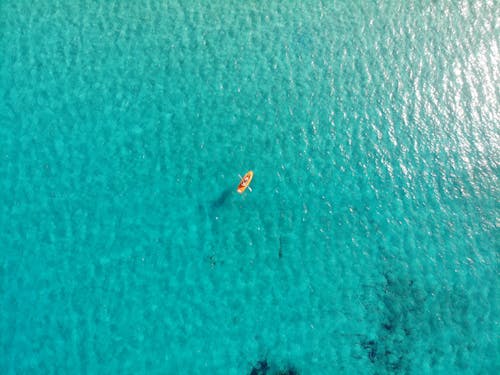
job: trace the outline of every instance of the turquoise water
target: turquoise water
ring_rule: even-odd
[[[498,202],[500,98],[499,5],[494,1],[155,1],[1,1],[0,9],[0,374],[249,374],[267,360],[269,375],[291,367],[301,374],[495,374],[500,372]],[[251,191],[241,196],[234,192],[239,176],[251,168],[255,173]]]

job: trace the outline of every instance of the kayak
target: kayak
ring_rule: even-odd
[[[242,193],[246,190],[250,183],[253,177],[253,171],[248,171],[243,177],[240,182],[237,188],[237,192],[241,194]]]

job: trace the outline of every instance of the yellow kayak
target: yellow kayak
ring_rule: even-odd
[[[253,177],[253,171],[248,171],[243,177],[240,182],[237,188],[237,192],[241,194],[242,193],[246,190],[250,183]]]

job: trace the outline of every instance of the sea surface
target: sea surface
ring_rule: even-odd
[[[493,0],[322,0],[259,1],[1,0],[0,5],[0,374],[177,374],[272,375],[293,369],[299,374],[500,374],[500,302],[499,195],[500,115],[500,3]],[[236,193],[239,176],[253,169],[252,192]]]

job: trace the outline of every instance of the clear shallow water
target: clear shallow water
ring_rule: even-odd
[[[498,6],[494,1],[420,2],[402,5],[395,1],[351,2],[190,2],[47,2],[2,1],[0,8],[0,373],[248,374],[265,357],[274,370],[292,365],[302,374],[448,373],[491,374],[499,371],[498,224],[499,67]],[[253,192],[240,196],[233,192],[242,173],[254,169]]]

